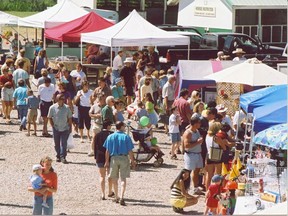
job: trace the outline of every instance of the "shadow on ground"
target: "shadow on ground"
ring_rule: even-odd
[[[0,206],[12,207],[21,208],[27,208],[32,209],[33,207],[29,205],[25,205],[13,204],[0,203]]]

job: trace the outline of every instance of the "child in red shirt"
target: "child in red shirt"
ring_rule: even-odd
[[[217,209],[219,200],[218,195],[223,191],[222,182],[223,179],[222,176],[218,175],[214,175],[212,178],[212,183],[209,187],[207,191],[205,199],[206,205],[205,212],[204,210],[204,215],[207,215],[208,211],[212,212],[214,214],[212,215],[217,215]]]

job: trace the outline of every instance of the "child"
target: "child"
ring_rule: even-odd
[[[122,87],[123,83],[123,82],[121,78],[116,78],[115,81],[115,85],[113,85],[111,89],[112,93],[113,98],[114,96],[115,101],[125,101],[124,92],[123,85]]]
[[[146,100],[145,107],[148,114],[147,117],[149,118],[151,126],[152,125],[157,125],[159,118],[154,108],[154,103],[151,93],[147,93],[145,97],[145,102]]]
[[[213,215],[217,215],[217,209],[219,200],[219,196],[222,191],[223,193],[222,180],[222,176],[218,175],[214,175],[212,178],[212,183],[209,187],[207,191],[205,199],[206,205],[205,212],[204,210],[204,215],[207,215],[208,211],[212,212]]]
[[[172,113],[169,118],[169,133],[171,137],[172,142],[171,149],[171,159],[173,160],[177,160],[177,156],[175,153],[176,150],[180,147],[181,139],[179,127],[181,125],[181,121],[180,116],[179,117],[177,106],[176,108],[175,106],[171,108],[171,113]]]
[[[35,164],[37,165],[33,165],[33,173],[35,173],[31,176],[30,177],[30,181],[32,188],[37,190],[42,189],[44,188],[42,187],[47,185],[43,183],[43,179],[40,175],[42,174],[42,168],[40,164]],[[46,191],[42,193],[43,195],[43,201],[42,206],[49,208],[48,204],[47,203],[47,191]]]
[[[123,110],[123,103],[120,101],[115,101],[114,105],[115,109],[113,112],[115,120],[115,122],[120,121],[124,122],[122,121],[124,121],[124,117],[122,112]]]
[[[75,133],[73,136],[74,138],[79,137],[78,132],[78,127],[79,123],[78,116],[78,106],[76,106],[75,102],[75,98],[72,100],[73,104],[73,110],[72,119],[72,123]]]
[[[148,146],[150,150],[154,150],[157,151],[158,155],[158,157],[160,157],[164,155],[164,154],[161,150],[159,146],[157,146],[157,140],[154,136],[153,138],[153,133],[152,128],[149,133],[150,136],[146,137],[145,140],[146,145]],[[150,123],[142,130],[145,131],[146,131],[150,129],[152,125]]]
[[[37,110],[39,107],[39,98],[37,98],[34,94],[33,96],[33,92],[31,89],[27,91],[28,97],[26,100],[27,100],[28,112],[27,117],[28,115],[28,131],[26,135],[29,136],[30,136],[31,123],[32,124],[33,122],[34,129],[34,133],[32,133],[32,135],[37,136],[36,130],[37,130],[36,126]]]
[[[142,101],[139,101],[137,105],[138,107],[136,110],[136,114],[138,122],[141,118],[141,117],[145,116],[149,115],[148,114],[145,108],[144,109],[144,105]]]

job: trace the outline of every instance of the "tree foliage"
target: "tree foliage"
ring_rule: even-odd
[[[44,10],[48,7],[55,5],[57,2],[57,0],[0,0],[0,11],[42,11]]]

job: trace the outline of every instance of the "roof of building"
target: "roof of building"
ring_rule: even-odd
[[[227,0],[231,5],[236,6],[249,6],[247,7],[254,6],[265,6],[269,7],[276,6],[287,6],[287,0]]]

